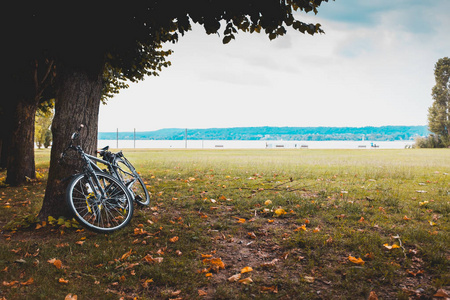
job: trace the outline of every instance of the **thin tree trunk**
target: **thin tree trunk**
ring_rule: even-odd
[[[51,151],[51,160],[46,191],[43,204],[39,216],[43,219],[48,216],[52,216],[56,217],[69,215],[65,200],[65,191],[70,179],[71,175],[81,171],[81,164],[76,166],[58,163],[60,155],[68,145],[71,135],[81,124],[85,125],[81,132],[79,141],[84,151],[91,154],[95,153],[97,147],[98,121],[99,108],[102,90],[102,77],[100,72],[94,77],[88,76],[85,72],[73,71],[69,73],[61,74],[60,81],[56,96],[55,111],[54,119],[52,124],[53,144]],[[72,153],[77,157],[76,153]]]
[[[27,178],[31,179],[35,179],[34,137],[35,117],[37,106],[36,101],[27,99],[18,101],[14,115],[9,147],[8,152],[9,153],[7,161],[7,172],[6,183],[13,186],[17,186],[26,182]]]

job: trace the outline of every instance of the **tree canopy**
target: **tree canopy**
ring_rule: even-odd
[[[434,133],[444,148],[450,146],[450,60],[448,57],[444,57],[436,62],[434,72],[436,84],[432,89],[433,104],[429,109],[428,119],[430,131]]]
[[[12,29],[9,33],[11,56],[20,58],[20,65],[14,60],[14,70],[28,69],[30,60],[34,60],[39,55],[54,58],[58,64],[64,64],[72,68],[83,68],[92,71],[107,64],[111,70],[120,71],[123,77],[132,80],[139,79],[148,74],[149,70],[156,70],[166,54],[157,50],[163,42],[176,42],[180,36],[191,29],[191,23],[201,24],[207,34],[222,33],[224,44],[234,39],[237,31],[266,33],[271,40],[286,33],[287,26],[301,32],[311,34],[322,32],[320,24],[308,24],[296,19],[300,11],[317,13],[317,8],[324,0],[307,1],[303,0],[237,0],[225,1],[219,0],[173,1],[145,1],[141,0],[126,3],[103,1],[90,2],[82,1],[67,3],[52,1],[34,1],[25,5],[20,1],[11,3],[12,7],[8,16]]]

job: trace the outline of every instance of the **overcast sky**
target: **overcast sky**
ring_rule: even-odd
[[[222,45],[222,38],[217,35],[206,35],[202,28],[197,27],[180,39],[178,43],[164,46],[175,51],[169,58],[173,65],[162,71],[159,77],[148,77],[145,81],[133,84],[100,108],[99,131],[133,131],[145,131],[166,128],[196,128],[262,126],[339,126],[427,125],[427,109],[432,104],[431,89],[435,83],[433,71],[437,59],[450,56],[450,0],[337,0],[322,4],[317,15],[304,13],[299,16],[299,20],[321,24],[325,34],[312,36],[293,31],[273,41],[263,34],[248,34],[240,32],[228,45]]]

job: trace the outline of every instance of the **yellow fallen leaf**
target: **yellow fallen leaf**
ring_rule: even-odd
[[[288,213],[284,210],[285,209],[280,208],[275,210],[275,214],[278,216],[283,215]]]
[[[349,255],[348,259],[353,263],[360,265],[364,265],[365,262],[360,258],[356,258],[352,256]]]
[[[240,274],[236,274],[228,278],[229,283],[230,282],[234,282],[238,281],[241,277],[241,274],[239,273]]]
[[[241,274],[242,274],[253,271],[252,267],[243,267],[245,268],[241,269]]]
[[[410,218],[405,215],[403,218],[403,220],[411,220],[411,218]]]
[[[174,236],[174,237],[169,239],[170,242],[174,243],[179,240],[178,236]]]
[[[59,278],[58,282],[61,283],[67,284],[69,281],[70,280],[66,280],[62,278]]]
[[[145,288],[148,288],[148,284],[153,282],[153,279],[147,279],[142,282],[142,286]]]
[[[250,278],[252,277],[249,277],[239,280],[239,283],[246,284],[246,285],[251,283],[254,281]]]
[[[386,243],[387,244],[383,244],[384,247],[390,250],[393,249],[400,248],[400,246],[396,244],[393,244],[392,246]]]
[[[275,221],[270,219],[269,218],[268,223],[273,223]]]
[[[212,273],[207,273],[206,272],[205,277],[212,277]]]
[[[435,222],[431,221],[429,221],[430,226],[436,226],[437,224]]]
[[[238,218],[237,224],[238,223],[245,223],[246,221],[246,220],[242,218]]]
[[[307,231],[306,226],[306,224],[301,225],[303,226],[297,227],[294,231],[294,232],[305,231]]]
[[[272,204],[272,201],[270,200],[267,200],[263,203],[267,206]]]

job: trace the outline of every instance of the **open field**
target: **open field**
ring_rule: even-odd
[[[136,210],[130,225],[121,231],[108,235],[97,234],[68,226],[73,223],[56,220],[55,224],[43,223],[32,218],[38,213],[44,192],[49,151],[37,151],[37,168],[45,177],[22,187],[0,187],[0,279],[0,299],[63,299],[69,294],[77,295],[79,299],[228,299],[366,299],[371,295],[383,299],[442,299],[450,290],[449,260],[450,256],[449,214],[450,210],[450,155],[447,149],[368,150],[146,150],[125,150],[126,155],[138,169],[152,194],[150,207]]]

